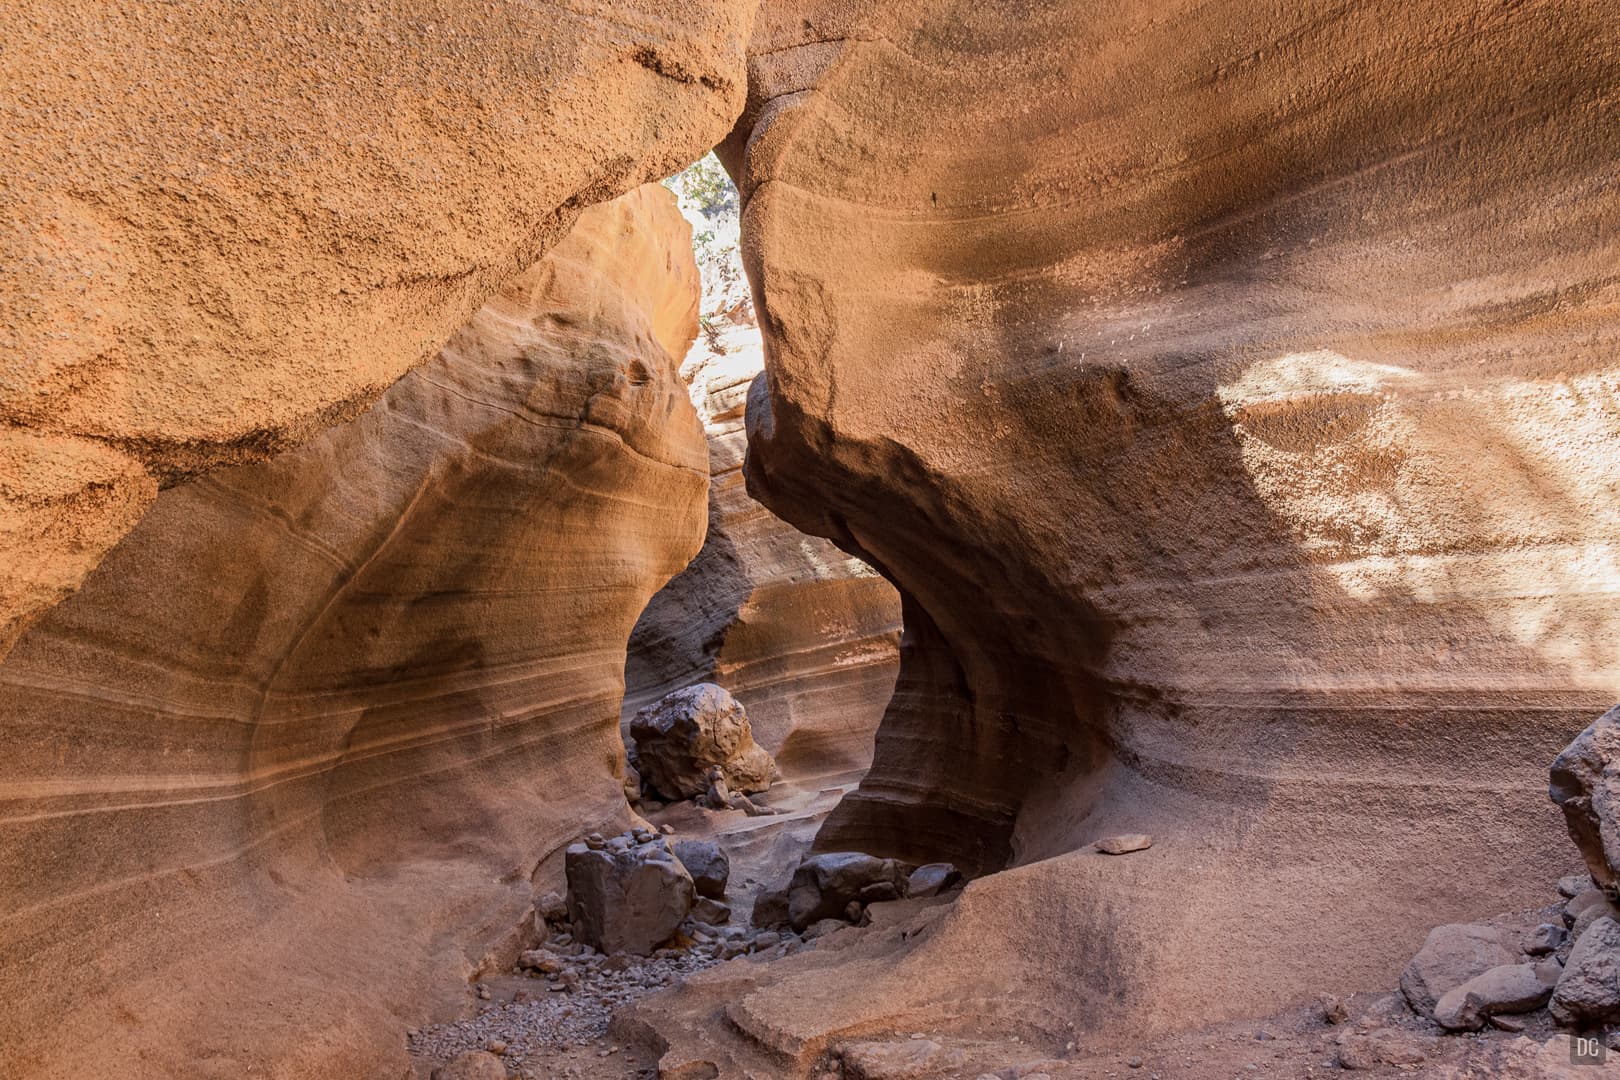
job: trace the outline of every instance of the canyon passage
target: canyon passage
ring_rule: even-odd
[[[0,1077],[823,1080],[1620,1075],[1620,276],[1620,27],[1599,0],[1141,3],[767,0],[166,4],[17,1],[0,22],[0,992]]]

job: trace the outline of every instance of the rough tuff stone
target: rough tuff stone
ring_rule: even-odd
[[[961,1066],[964,1057],[960,1050],[948,1050],[932,1040],[914,1039],[894,1042],[859,1042],[846,1045],[841,1052],[846,1080],[918,1080],[943,1075]]]
[[[679,840],[673,844],[674,853],[690,873],[698,895],[720,900],[725,896],[730,870],[729,858],[717,842],[710,840]]]
[[[1620,1019],[1620,924],[1608,917],[1601,917],[1594,922],[1575,943],[1552,995],[1550,1011],[1559,1022],[1572,1025],[1603,1023]]]
[[[433,1080],[506,1080],[507,1075],[504,1063],[497,1055],[483,1051],[465,1051],[447,1064],[434,1070],[431,1075]]]
[[[1550,768],[1550,798],[1561,807],[1570,834],[1597,886],[1613,890],[1616,885],[1616,868],[1620,863],[1620,766],[1620,705],[1601,715],[1558,755]]]
[[[1602,889],[1592,888],[1581,893],[1566,904],[1564,911],[1564,920],[1570,929],[1570,937],[1577,941],[1598,918],[1608,917],[1620,921],[1620,909],[1613,904]]]
[[[637,763],[646,782],[667,799],[693,798],[707,791],[706,772],[712,767],[719,767],[729,788],[749,793],[767,790],[777,772],[771,756],[754,742],[745,710],[727,690],[709,682],[675,691],[638,712],[629,727],[637,749]]]
[[[694,905],[690,916],[699,921],[717,926],[730,922],[731,910],[728,905],[718,900],[708,897],[701,897]]]
[[[1560,879],[1557,886],[1558,893],[1566,898],[1572,898],[1587,889],[1593,887],[1590,875],[1586,874],[1568,875]]]
[[[1435,1038],[1421,1036],[1396,1028],[1384,1028],[1367,1033],[1346,1032],[1337,1039],[1337,1059],[1341,1067],[1347,1070],[1373,1070],[1388,1066],[1416,1065],[1424,1061],[1435,1044]]]
[[[912,897],[933,897],[952,888],[961,882],[962,876],[952,863],[931,863],[920,867],[909,876],[905,895]]]
[[[1521,950],[1530,956],[1544,956],[1557,950],[1568,940],[1569,934],[1566,928],[1552,924],[1541,924],[1526,932],[1521,939]]]
[[[1435,1005],[1434,1020],[1448,1030],[1480,1030],[1488,1017],[1501,1013],[1511,1014],[1531,1011],[1545,1004],[1562,972],[1556,960],[1535,964],[1514,964],[1495,967],[1446,992]]]
[[[584,844],[571,845],[565,853],[569,912],[578,939],[605,953],[649,954],[676,931],[692,909],[695,892],[690,874],[670,850],[661,836],[649,842],[630,846],[623,850],[595,850]]]
[[[1439,998],[1447,992],[1494,967],[1513,964],[1518,956],[1508,946],[1501,931],[1479,924],[1447,924],[1431,929],[1423,946],[1407,965],[1400,978],[1401,990],[1412,1008],[1422,1015],[1432,1017]]]
[[[851,904],[863,903],[863,893],[872,888],[874,895],[887,893],[879,887],[886,885],[892,887],[896,897],[903,895],[906,879],[899,864],[894,859],[882,859],[860,852],[839,852],[815,855],[803,860],[795,871],[788,892],[788,920],[797,932],[822,919],[844,915]]]
[[[1153,838],[1146,834],[1125,834],[1103,838],[1095,842],[1093,846],[1099,852],[1112,855],[1121,855],[1148,849],[1153,845]]]

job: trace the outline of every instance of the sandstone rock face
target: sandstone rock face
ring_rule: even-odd
[[[1617,882],[1616,866],[1620,866],[1620,706],[1609,710],[1581,733],[1554,761],[1550,771],[1550,795],[1563,811],[1568,830],[1587,865],[1593,882],[1613,892]]]
[[[31,617],[69,593],[151,502],[158,487],[214,465],[262,459],[360,411],[408,369],[427,360],[495,290],[560,240],[582,208],[671,173],[722,137],[743,102],[743,52],[755,5],[745,0],[697,0],[676,10],[653,0],[592,0],[559,8],[511,0],[459,6],[416,0],[341,12],[318,0],[110,8],[93,0],[21,0],[0,13],[0,124],[7,132],[0,156],[0,366],[0,656]]]
[[[748,487],[767,507],[877,566],[903,593],[902,668],[867,778],[821,831],[819,847],[1023,873],[967,889],[948,925],[837,1007],[789,1021],[811,978],[754,991],[753,1028],[812,1037],[903,1008],[939,1008],[1007,990],[1009,1007],[1119,1031],[1284,1005],[1323,985],[1386,985],[1416,945],[1411,927],[1540,904],[1538,885],[1568,871],[1554,817],[1526,783],[1615,695],[1620,636],[1613,557],[1620,528],[1615,291],[1620,189],[1610,182],[1620,136],[1604,103],[1620,84],[1616,26],[1598,1],[1492,9],[1452,0],[1396,12],[1374,4],[1125,4],[1102,10],[915,0],[895,5],[764,4],[751,53],[750,108],[724,151],[744,194],[744,242],[770,362],[749,403]],[[1100,834],[1150,832],[1155,849],[1119,860],[1063,855]],[[1073,928],[1054,943],[1036,931],[1056,908]]]
[[[606,848],[594,849],[583,843],[572,845],[566,851],[569,914],[579,939],[602,952],[647,955],[672,936],[691,910],[695,899],[693,878],[662,837],[639,843],[610,843]]]
[[[746,711],[727,691],[712,683],[702,683],[673,692],[639,711],[629,729],[635,744],[637,767],[645,782],[668,799],[689,798],[706,792],[708,770],[718,767],[730,789],[748,794],[768,789],[777,770],[769,754],[753,740]]]
[[[566,240],[484,306],[435,359],[402,379],[366,414],[268,462],[224,469],[167,490],[82,587],[23,635],[0,671],[0,998],[0,1045],[39,1076],[95,1075],[116,1049],[121,1076],[401,1076],[400,1028],[463,978],[483,947],[527,918],[534,888],[560,882],[562,846],[582,828],[625,824],[618,718],[624,643],[644,602],[698,551],[706,505],[706,450],[675,361],[695,336],[698,286],[687,226],[656,185],[586,211]]]
[[[708,534],[698,557],[648,604],[632,635],[626,669],[627,714],[681,686],[707,680],[727,688],[747,709],[755,735],[789,777],[859,771],[870,765],[874,732],[892,691],[899,664],[900,602],[895,590],[865,564],[822,539],[799,532],[749,496],[744,485],[744,409],[749,384],[763,367],[763,349],[757,327],[732,326],[713,343],[700,339],[682,366],[709,441],[712,474]]]

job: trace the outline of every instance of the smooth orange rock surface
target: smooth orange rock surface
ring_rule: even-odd
[[[724,134],[743,102],[743,52],[755,5],[744,0],[694,0],[675,9],[647,0],[540,5],[514,0],[448,5],[421,0],[335,6],[315,0],[187,3],[20,0],[0,15],[0,266],[0,566],[0,656],[30,618],[73,589],[165,484],[213,466],[262,459],[358,413],[408,369],[430,358],[494,291],[563,237],[580,209],[670,173],[702,154]]]
[[[697,276],[687,227],[666,190],[653,185],[584,212],[566,240],[506,286],[432,360],[397,383],[364,415],[266,463],[226,468],[167,490],[75,595],[27,631],[0,670],[0,998],[1,1071],[17,1076],[224,1077],[398,1077],[406,1068],[402,1030],[461,1006],[460,981],[520,925],[535,881],[549,889],[561,882],[560,847],[585,829],[626,823],[618,724],[625,640],[647,599],[698,551],[709,479],[703,435],[676,366],[696,333]]]
[[[748,388],[764,365],[759,331],[750,324],[727,328],[716,347],[700,338],[682,366],[708,438],[712,477],[708,533],[698,557],[651,600],[631,637],[626,665],[626,717],[672,690],[704,681],[719,683],[744,704],[755,736],[789,777],[824,776],[867,768],[871,760],[873,735],[892,690],[898,666],[899,598],[895,590],[869,567],[820,538],[803,534],[761,506],[745,490],[742,466],[746,447],[743,417]]]
[[[924,0],[882,6],[765,3],[752,49],[751,107],[726,152],[744,195],[744,247],[769,348],[768,384],[749,405],[749,488],[772,510],[883,568],[905,597],[902,669],[867,780],[831,817],[817,845],[1008,872],[977,881],[935,929],[885,961],[805,959],[803,977],[733,992],[732,1021],[765,1044],[813,1053],[830,1033],[877,1024],[975,1023],[997,1012],[1063,1040],[1069,1025],[1124,1037],[1202,1017],[1254,1015],[1331,986],[1387,987],[1431,924],[1545,902],[1543,888],[1573,860],[1544,794],[1546,764],[1620,689],[1618,303],[1619,32],[1605,3],[1272,5],[1246,2],[1018,7]],[[1153,849],[1115,860],[1081,849],[1115,833],[1151,833]]]

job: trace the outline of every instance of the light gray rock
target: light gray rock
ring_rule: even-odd
[[[906,878],[900,865],[894,859],[883,859],[860,852],[835,852],[810,856],[802,861],[794,872],[788,892],[788,921],[797,932],[822,919],[841,916],[852,903],[860,904],[864,892],[876,886],[888,885],[896,896],[903,895]],[[887,890],[877,890],[871,895],[886,894]]]
[[[1620,909],[1613,904],[1603,890],[1591,888],[1580,893],[1565,905],[1563,917],[1573,939],[1578,941],[1587,928],[1599,918],[1608,917],[1620,921]]]
[[[1517,958],[1517,951],[1510,948],[1501,930],[1480,924],[1447,924],[1431,929],[1423,946],[1406,967],[1400,978],[1400,987],[1410,1006],[1421,1015],[1432,1017],[1439,998],[1447,992],[1494,967],[1513,964]]]
[[[717,842],[710,840],[689,839],[676,841],[672,847],[676,856],[688,870],[699,895],[717,900],[725,897],[730,871],[729,858]]]
[[[1557,887],[1558,892],[1566,898],[1572,898],[1587,889],[1593,887],[1590,875],[1586,874],[1564,876],[1559,881]]]
[[[582,843],[570,846],[565,853],[569,914],[579,940],[605,953],[649,954],[676,931],[692,909],[696,894],[690,874],[671,851],[661,835],[649,842],[595,850]]]
[[[1149,834],[1123,834],[1100,839],[1092,845],[1099,852],[1112,855],[1122,855],[1151,848],[1154,841]]]
[[[433,1070],[431,1080],[506,1080],[506,1069],[501,1057],[483,1051],[467,1051],[459,1055],[447,1064]]]
[[[1620,922],[1605,916],[1595,920],[1576,941],[1552,996],[1549,1008],[1556,1021],[1570,1025],[1588,1025],[1620,1020]]]
[[[1435,1021],[1448,1030],[1480,1030],[1490,1016],[1501,1014],[1514,1014],[1532,1011],[1547,1003],[1562,972],[1556,960],[1535,964],[1514,964],[1495,967],[1446,992],[1438,1001],[1433,1014]]]
[[[962,880],[962,875],[952,863],[930,863],[917,868],[909,877],[906,892],[907,897],[931,897],[936,896],[958,885]]]
[[[1616,885],[1616,867],[1620,865],[1620,705],[1601,715],[1559,754],[1550,768],[1550,797],[1564,812],[1567,828],[1596,885],[1613,890]]]
[[[1520,944],[1522,951],[1531,956],[1543,956],[1551,953],[1562,947],[1569,937],[1569,933],[1564,927],[1551,924],[1541,924],[1524,933]]]
[[[636,744],[636,760],[645,784],[667,799],[685,799],[703,794],[708,788],[707,773],[711,767],[719,767],[730,790],[747,793],[766,791],[777,774],[774,760],[753,739],[744,707],[722,688],[712,683],[702,683],[675,691],[637,712],[629,731]]]

